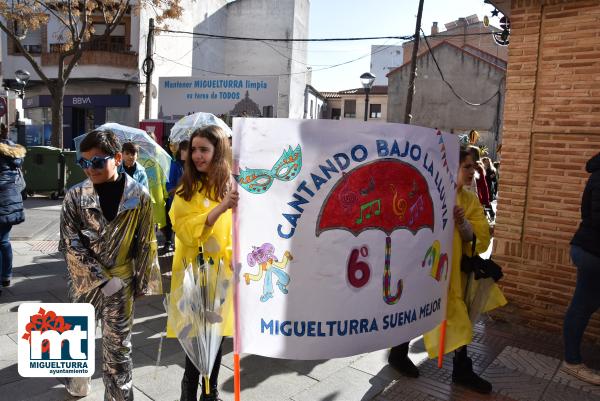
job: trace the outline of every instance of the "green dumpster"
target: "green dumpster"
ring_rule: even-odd
[[[61,149],[48,146],[32,146],[27,149],[27,153],[23,165],[23,171],[26,183],[26,190],[28,195],[39,194],[47,194],[53,199],[57,199],[60,195],[64,194],[64,162]]]
[[[65,167],[65,171],[66,183],[65,190],[67,190],[74,185],[79,183],[86,179],[87,177],[83,169],[77,164],[77,160],[76,151],[65,150],[63,152]]]

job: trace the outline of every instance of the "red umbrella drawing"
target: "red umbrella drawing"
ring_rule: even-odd
[[[385,264],[383,280],[383,298],[386,303],[392,305],[398,302],[402,294],[403,285],[402,280],[398,280],[396,294],[391,294],[391,274],[390,269],[391,247],[391,232],[400,229],[405,229],[415,234],[422,228],[434,229],[434,219],[433,204],[427,182],[421,173],[413,166],[398,159],[381,159],[362,165],[344,174],[329,193],[323,204],[317,220],[316,237],[325,231],[337,229],[347,230],[357,237],[364,230],[381,230],[386,233],[385,254]]]

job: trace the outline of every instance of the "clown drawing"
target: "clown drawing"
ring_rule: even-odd
[[[273,297],[273,274],[277,279],[276,284],[279,289],[284,295],[288,293],[287,287],[290,281],[290,277],[284,270],[289,261],[293,260],[293,257],[289,251],[285,251],[281,263],[274,254],[275,250],[273,245],[269,243],[265,243],[259,247],[253,247],[253,249],[247,256],[247,260],[250,267],[258,264],[259,270],[257,274],[244,273],[245,284],[249,285],[251,281],[260,281],[264,274],[263,294],[260,298],[260,302],[266,302]]]

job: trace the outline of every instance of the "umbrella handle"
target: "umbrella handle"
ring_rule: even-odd
[[[210,383],[209,376],[203,376],[204,382],[205,395],[210,395]]]
[[[391,273],[390,269],[391,253],[391,239],[388,235],[386,238],[385,251],[385,263],[383,279],[383,298],[385,302],[389,305],[393,305],[397,303],[402,295],[403,287],[403,280],[398,280],[397,287],[397,291],[396,295],[391,295]]]

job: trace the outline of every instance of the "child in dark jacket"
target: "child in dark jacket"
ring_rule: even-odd
[[[167,222],[166,226],[162,231],[165,237],[165,244],[163,249],[163,253],[174,252],[173,239],[173,234],[172,225],[169,217],[169,213],[175,192],[179,184],[180,179],[183,174],[183,170],[189,144],[189,141],[186,140],[179,143],[173,159],[171,162],[169,178],[166,184],[166,188],[169,196],[166,202]]]
[[[1,123],[0,130],[0,273],[1,283],[3,287],[9,287],[12,276],[12,262],[13,256],[9,236],[13,225],[20,224],[25,220],[21,190],[16,182],[22,178],[19,170],[21,167],[26,151],[24,147],[14,143],[8,139],[8,131],[5,125]]]

